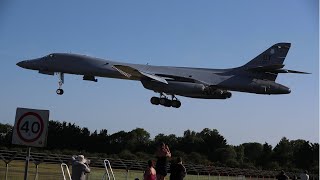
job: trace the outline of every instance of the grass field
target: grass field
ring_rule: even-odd
[[[63,177],[61,169],[60,164],[47,164],[43,163],[38,166],[38,180],[56,180],[63,179]],[[24,171],[25,165],[23,161],[12,161],[9,165],[7,176],[7,180],[22,180],[24,176]],[[124,170],[113,169],[114,173],[116,179],[121,180],[133,180],[136,178],[142,180],[143,172],[141,171],[129,171],[128,173]],[[187,175],[185,180],[221,180],[246,179],[243,177],[212,176],[204,175],[200,176],[194,175]],[[88,176],[88,180],[101,180],[106,170],[102,168],[91,167],[91,172]],[[36,167],[33,163],[29,163],[29,171],[28,180],[35,180]],[[5,180],[6,168],[5,164],[3,161],[0,167],[0,180]],[[245,178],[250,179],[255,180],[252,178]],[[169,180],[169,177],[165,178]]]

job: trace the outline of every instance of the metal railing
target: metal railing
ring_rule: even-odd
[[[275,179],[274,178],[280,171],[271,171],[251,169],[245,169],[224,167],[208,166],[204,165],[192,164],[183,164],[186,168],[188,176],[191,175],[201,176],[206,175],[210,180],[210,176],[226,176],[224,177],[231,176],[235,177],[239,176],[249,178]],[[131,171],[138,171],[143,172],[147,166],[147,162],[135,160],[131,160],[117,159],[101,157],[86,157],[91,160],[90,167],[105,168],[110,167],[110,171],[107,172],[107,169],[105,172],[107,177],[109,172],[109,177],[115,179],[113,173],[113,169],[121,170],[125,170],[125,178],[126,180]],[[35,174],[35,179],[39,178],[38,177],[38,167],[42,162],[48,165],[53,164],[57,164],[61,165],[63,163],[67,165],[70,164],[72,155],[50,154],[44,153],[37,153],[31,152],[31,156],[30,161],[34,164],[36,169]],[[0,157],[6,165],[2,171],[0,166],[0,172],[5,172],[0,179],[8,179],[9,164],[14,160],[23,161],[26,159],[26,152],[12,151],[4,150],[0,150]],[[292,172],[288,172],[287,174],[290,178],[294,175],[300,175]],[[315,174],[310,174],[310,177],[317,179],[319,179],[319,176]],[[169,169],[169,165],[167,168]]]
[[[111,165],[109,160],[106,159],[104,160],[105,172],[102,178],[102,180],[103,180],[107,179],[105,178],[108,177],[108,180],[112,179],[110,177],[109,169],[110,171],[112,176],[110,176],[114,179],[112,180],[115,180],[115,178]]]
[[[69,169],[67,164],[63,163],[61,163],[61,169],[63,176],[64,180],[67,180],[66,176],[65,169],[67,170],[67,174],[69,178],[69,180],[72,180],[71,177]]]

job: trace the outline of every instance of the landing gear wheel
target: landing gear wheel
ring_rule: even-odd
[[[181,102],[177,100],[172,100],[172,107],[177,108],[181,107]]]
[[[159,98],[157,97],[152,97],[150,100],[151,103],[155,105],[159,105],[159,104],[166,107],[170,107],[179,108],[181,106],[181,102],[173,95],[171,95],[172,97],[172,99],[168,99],[166,95],[164,93],[160,93],[160,97]]]
[[[161,105],[165,106],[166,107],[171,107],[171,100],[170,100],[166,98],[160,98],[160,101],[159,101]]]
[[[161,98],[160,97],[159,102],[161,105],[165,105],[167,101],[167,98]]]
[[[168,99],[167,100],[164,106],[167,107],[171,107],[172,105],[172,101]]]
[[[151,104],[155,105],[159,105],[160,103],[160,99],[157,97],[152,97],[150,100]]]
[[[62,95],[64,93],[63,89],[60,89],[60,88],[56,90],[56,92],[58,95]]]

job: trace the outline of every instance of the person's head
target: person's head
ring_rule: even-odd
[[[282,169],[280,174],[284,175],[285,174],[284,169],[283,171]]]
[[[154,167],[154,162],[151,160],[149,160],[148,163],[148,167]]]
[[[308,174],[308,171],[306,170],[303,172],[306,174]]]
[[[181,157],[177,157],[176,159],[176,163],[182,163],[182,158]]]
[[[86,161],[86,160],[83,155],[78,155],[77,157],[77,161],[81,163],[85,163]]]
[[[159,148],[163,148],[167,145],[163,142],[160,142],[158,146]]]

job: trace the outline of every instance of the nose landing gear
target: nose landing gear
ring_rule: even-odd
[[[173,94],[171,100],[167,98],[164,94],[165,93],[160,93],[160,98],[158,97],[152,97],[150,100],[151,104],[155,105],[159,105],[159,104],[166,107],[170,107],[179,108],[181,105],[181,103]]]
[[[58,95],[62,95],[64,92],[62,88],[62,86],[64,83],[64,73],[59,72],[58,74],[57,72],[57,74],[59,78],[59,83],[58,81],[59,87],[56,91],[56,92]]]

